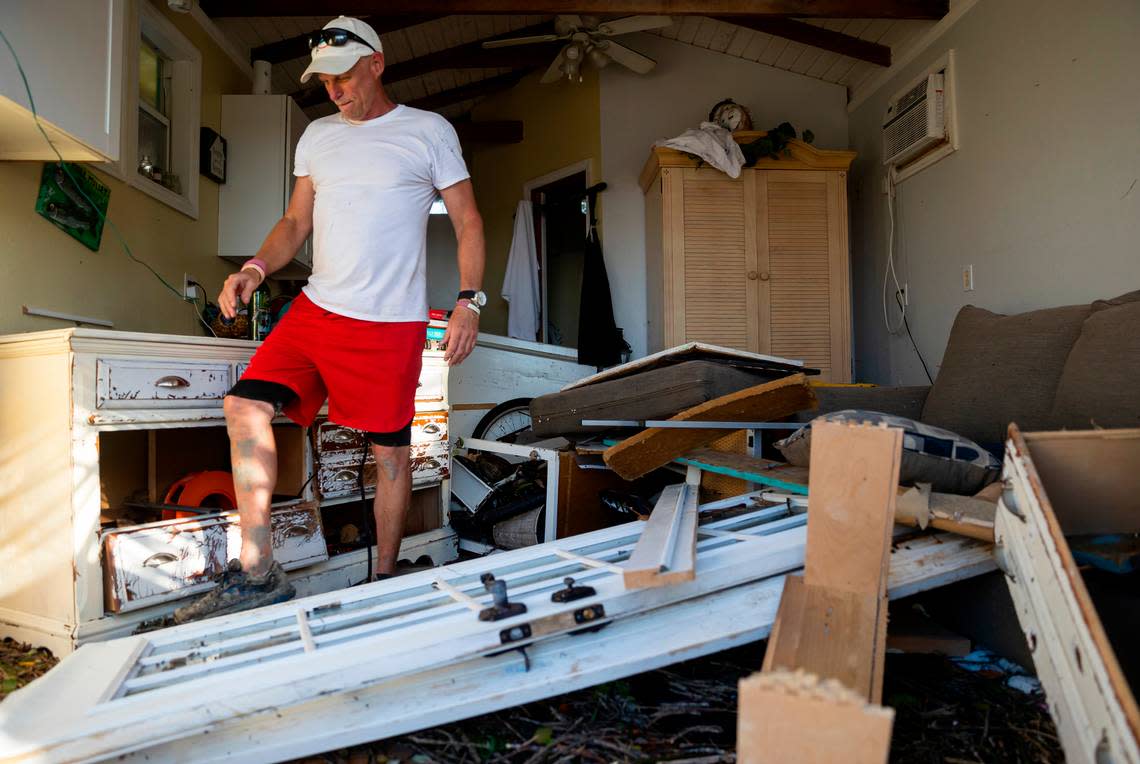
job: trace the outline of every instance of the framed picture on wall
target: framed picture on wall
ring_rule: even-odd
[[[227,144],[226,139],[209,127],[201,127],[200,138],[200,173],[220,184],[226,183]]]

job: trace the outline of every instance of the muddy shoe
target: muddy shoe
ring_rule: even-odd
[[[214,589],[195,601],[176,610],[173,616],[174,623],[178,624],[247,610],[278,603],[291,599],[295,593],[295,589],[288,581],[285,573],[278,562],[274,561],[265,576],[252,576],[242,571],[239,560],[230,560],[226,569],[216,579],[217,585]]]

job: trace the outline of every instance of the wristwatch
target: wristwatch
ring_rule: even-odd
[[[486,294],[480,290],[462,290],[458,292],[457,301],[465,299],[469,300],[478,307],[486,306],[487,300]]]

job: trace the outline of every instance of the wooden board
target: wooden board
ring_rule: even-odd
[[[697,535],[698,487],[688,483],[665,487],[629,559],[624,566],[623,580],[626,589],[664,586],[694,579]]]
[[[829,422],[813,424],[810,480],[809,541],[805,562],[805,583],[868,595],[885,593],[891,535],[894,521],[903,434],[900,429]]]
[[[806,409],[813,409],[819,404],[803,373],[770,382],[720,397],[681,412],[669,421],[705,420],[718,421],[768,421],[778,419]],[[724,430],[650,428],[606,450],[604,458],[608,466],[627,480],[633,480],[667,463],[691,450],[708,444],[724,436]]]
[[[894,710],[867,704],[863,698],[832,680],[821,681],[815,676],[799,672],[775,672],[753,675],[739,681],[739,695],[741,712],[738,716],[737,743],[737,762],[745,764],[887,764]]]
[[[762,667],[765,672],[779,670],[802,670],[822,677],[836,679],[865,699],[873,697],[876,662],[868,659],[877,650],[879,605],[885,605],[878,596],[806,584],[803,576],[788,576]],[[886,646],[878,645],[881,653]]]
[[[826,422],[815,423],[809,482],[810,499],[804,576],[788,578],[764,661],[763,670],[802,669],[826,679],[834,678],[872,702],[880,701],[886,636],[886,591],[902,444],[902,430],[880,426]]]

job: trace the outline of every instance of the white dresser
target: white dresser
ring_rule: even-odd
[[[237,552],[241,540],[235,512],[213,512],[190,518],[148,521],[157,516],[138,505],[161,503],[168,485],[189,472],[230,469],[222,406],[223,396],[244,369],[258,343],[248,341],[79,329],[0,336],[0,596],[0,633],[65,654],[84,642],[124,635],[169,613],[189,596],[209,589],[211,576]],[[337,521],[347,502],[360,496],[357,477],[364,442],[353,431],[319,423],[309,432],[283,418],[275,424],[280,472],[274,498],[274,548],[301,596],[351,585],[364,578],[368,551],[362,548],[330,556],[325,542],[324,517]],[[402,543],[400,556],[414,561],[427,555],[437,564],[456,558],[457,540],[445,521],[449,497],[447,438],[447,369],[440,352],[425,351],[413,445],[415,491],[408,535]]]

